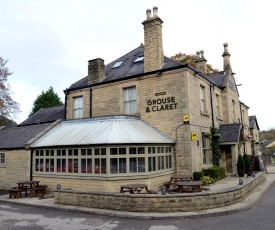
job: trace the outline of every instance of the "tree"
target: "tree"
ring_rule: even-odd
[[[6,66],[8,60],[4,60],[1,56],[0,59],[0,126],[13,115],[14,115],[19,112],[20,112],[19,105],[19,104],[12,99],[10,87],[8,83],[8,77],[12,74]]]
[[[196,66],[195,61],[197,56],[192,54],[190,55],[184,54],[180,52],[180,53],[175,54],[175,55],[170,57],[171,59],[184,64],[188,64],[194,67],[195,68]],[[210,64],[207,64],[208,73],[209,72],[219,72],[219,70],[218,69],[214,69]]]
[[[250,163],[250,161],[249,156],[245,153],[244,152],[243,158],[245,165],[245,174],[249,173],[248,172],[249,167]]]
[[[242,155],[239,155],[237,162],[237,168],[238,176],[240,177],[244,177],[245,171],[245,163],[243,159]]]
[[[59,106],[63,105],[63,103],[60,98],[59,98],[57,93],[55,93],[52,86],[46,91],[47,92],[42,91],[42,94],[37,97],[33,104],[33,106],[32,110],[29,115],[29,116],[33,114],[38,111],[38,110],[42,108],[46,108],[55,106]]]

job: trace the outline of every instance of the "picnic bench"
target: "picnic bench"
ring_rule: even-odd
[[[21,198],[23,192],[25,193],[25,197],[27,197],[27,193],[29,192],[29,194],[30,198],[39,196],[39,195],[44,196],[46,193],[47,186],[45,185],[39,185],[39,182],[41,181],[20,181],[22,182],[17,182],[17,187],[12,187],[12,188],[8,190],[10,194],[10,198]]]
[[[192,181],[192,176],[190,175],[175,175],[171,177],[169,182],[165,182],[164,185],[165,188],[168,192],[169,190],[173,191],[176,189],[174,188],[170,188],[171,186],[175,187],[176,186],[176,182],[191,181]]]
[[[39,195],[44,196],[46,194],[46,190],[47,186],[43,185],[38,185],[40,186],[29,189],[30,198],[34,197],[32,196],[38,197]]]
[[[127,184],[125,185],[121,185],[120,188],[121,186],[120,193],[130,192],[129,193],[131,194],[157,194],[157,191],[153,190],[149,190],[147,184]],[[145,192],[143,193],[142,192],[144,188],[145,190]]]
[[[23,192],[25,191],[22,189],[20,189],[16,187],[15,187],[13,188],[12,188],[8,190],[9,192],[9,198],[13,198],[13,197],[18,199],[21,198],[22,191]]]

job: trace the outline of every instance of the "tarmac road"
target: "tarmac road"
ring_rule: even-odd
[[[275,183],[273,183],[256,205],[245,211],[223,216],[212,217],[193,219],[176,219],[154,220],[125,219],[117,217],[112,217],[88,214],[78,213],[47,209],[10,203],[0,202],[0,229],[7,230],[21,229],[28,230],[44,230],[48,229],[61,230],[115,230],[185,230],[250,230],[256,230],[260,229],[271,230],[275,230],[275,224],[274,220],[275,216],[275,189]]]

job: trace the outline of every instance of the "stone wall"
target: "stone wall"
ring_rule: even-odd
[[[148,184],[150,189],[159,191],[163,187],[163,183],[169,181],[170,177],[174,175],[173,172],[165,172],[160,175],[142,176],[137,177],[139,178],[130,177],[118,178],[120,177],[105,178],[107,177],[102,178],[76,177],[72,177],[58,176],[51,177],[41,176],[34,176],[32,180],[36,180],[40,181],[40,184],[47,185],[49,190],[55,190],[58,184],[60,184],[62,188],[69,188],[74,190],[85,191],[109,192],[116,192],[120,191],[120,186],[124,184],[132,184],[136,183],[141,184]]]
[[[153,194],[129,194],[100,192],[88,192],[76,191],[56,190],[55,193],[55,203],[60,204],[80,206],[93,208],[135,212],[177,212],[186,212],[202,210],[222,207],[234,204],[244,199],[260,184],[264,182],[266,178],[266,174],[262,172],[258,172],[254,178],[249,178],[251,179],[247,184],[241,185],[237,185],[233,188],[216,191],[211,191],[196,193],[163,195]]]
[[[11,151],[0,151],[4,153],[5,153],[6,162],[5,165],[1,166],[0,169],[0,189],[9,189],[13,187],[17,186],[16,182],[28,180],[30,179],[30,151],[24,150],[13,150]]]

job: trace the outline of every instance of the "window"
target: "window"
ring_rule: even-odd
[[[232,100],[232,107],[233,119],[233,123],[236,119],[236,115],[235,108],[235,102],[236,101]]]
[[[219,117],[221,117],[220,106],[220,97],[217,93],[216,98],[216,105],[217,117],[221,118]]]
[[[83,97],[78,97],[74,98],[74,118],[82,118],[83,116]]]
[[[210,164],[210,157],[211,159],[210,154],[211,154],[210,149],[210,143],[209,138],[205,137],[203,133],[202,134],[202,144],[203,160],[203,164]]]
[[[139,55],[134,61],[134,63],[143,61],[144,59],[144,55]]]
[[[5,153],[0,153],[0,165],[4,165],[5,163]]]
[[[200,87],[200,104],[201,112],[206,112],[206,108],[205,97],[205,87],[201,86]]]
[[[123,61],[118,61],[114,64],[112,68],[116,68],[120,67],[123,63],[125,61],[121,60]]]
[[[143,146],[113,146],[111,147],[87,147],[63,149],[43,149],[35,150],[34,159],[34,172],[38,174],[53,174],[57,175],[64,174],[72,176],[103,176],[117,175],[115,176],[124,175],[131,176],[131,175],[151,173],[158,173],[159,171],[170,170],[172,169],[172,146],[149,146],[151,147]]]
[[[129,87],[124,89],[124,113],[127,114],[135,114],[137,112],[136,99],[136,87]]]

